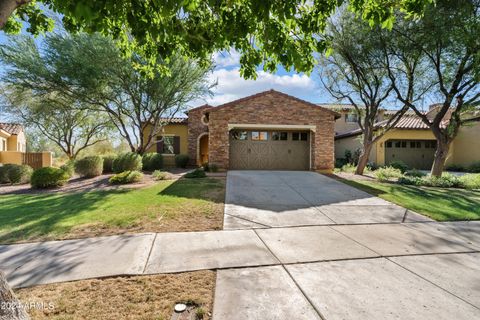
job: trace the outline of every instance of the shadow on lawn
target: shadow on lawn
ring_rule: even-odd
[[[10,243],[40,237],[53,231],[63,231],[58,225],[63,221],[73,218],[83,211],[96,209],[105,198],[116,194],[120,194],[128,192],[128,190],[109,190],[107,191],[68,193],[59,193],[22,195],[20,199],[18,195],[5,195],[0,198],[0,224],[4,230],[12,230],[0,235],[0,243]]]
[[[224,203],[225,197],[225,178],[182,178],[177,180],[157,194],[162,195],[184,198],[195,199],[210,201],[217,203]]]
[[[354,181],[350,180],[341,180],[342,182],[376,196],[388,195],[401,197],[411,199],[423,199],[416,205],[428,210],[429,209],[438,218],[440,217],[442,221],[466,220],[464,216],[456,216],[449,213],[453,207],[457,211],[464,211],[477,216],[467,220],[476,220],[480,219],[480,192],[460,189],[450,188],[420,187],[407,185],[402,185],[391,183],[383,183],[382,185],[389,188],[390,192],[386,192],[380,188],[377,188]],[[447,201],[451,204],[447,207],[442,207],[437,201]],[[433,210],[432,204],[438,206]],[[402,203],[397,203],[401,205]]]

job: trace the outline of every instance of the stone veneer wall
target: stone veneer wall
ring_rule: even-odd
[[[274,91],[270,91],[251,98],[242,99],[217,109],[213,108],[209,110],[209,162],[215,164],[224,169],[228,169],[229,163],[229,136],[228,123],[261,124],[304,125],[316,125],[316,132],[311,134],[312,138],[312,155],[311,170],[334,170],[334,130],[335,118],[332,112],[312,105]],[[192,122],[189,115],[189,129]],[[196,140],[195,147],[196,154]]]
[[[190,110],[188,113],[188,154],[190,158],[190,165],[197,165],[197,149],[198,137],[203,133],[208,132],[208,126],[202,122],[202,118],[206,110],[212,107],[210,106],[203,106],[198,108]]]

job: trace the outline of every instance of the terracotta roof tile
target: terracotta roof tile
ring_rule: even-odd
[[[175,117],[173,118],[161,118],[161,122],[165,122],[169,124],[186,124],[188,120],[188,118],[179,117]]]
[[[0,129],[1,129],[9,133],[9,134],[16,135],[23,131],[23,127],[21,124],[15,123],[0,123]]]

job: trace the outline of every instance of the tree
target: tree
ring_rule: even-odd
[[[48,95],[33,95],[31,90],[25,88],[23,84],[17,85],[10,84],[9,88],[4,88],[2,96],[4,101],[3,109],[17,119],[22,120],[27,126],[35,128],[45,137],[59,147],[66,156],[70,159],[75,159],[82,150],[99,142],[105,139],[111,126],[104,115],[90,111],[77,101],[66,100],[55,95],[54,90]]]
[[[480,119],[471,116],[472,109],[478,109],[480,102],[480,42],[478,36],[480,32],[480,0],[463,0],[454,2],[443,0],[437,2],[436,6],[429,6],[423,18],[415,22],[410,22],[405,25],[415,25],[415,32],[411,32],[402,27],[406,24],[399,24],[394,28],[394,32],[400,40],[406,44],[403,48],[397,48],[398,52],[415,50],[420,53],[425,62],[431,71],[417,78],[416,82],[427,82],[432,87],[435,98],[440,100],[437,111],[432,118],[425,113],[420,105],[399,88],[396,81],[392,81],[398,99],[403,103],[409,106],[424,123],[430,127],[437,141],[437,145],[431,172],[433,176],[441,177],[452,141],[456,138],[460,126]]]
[[[133,51],[139,53],[149,62],[142,67],[155,66],[159,57],[167,61],[177,55],[195,59],[208,65],[212,53],[233,48],[242,53],[241,64],[241,72],[246,77],[255,77],[257,66],[263,64],[265,70],[274,71],[279,63],[287,69],[294,68],[299,72],[310,72],[315,64],[313,52],[324,52],[326,45],[324,39],[316,35],[323,33],[327,20],[344,1],[330,0],[315,1],[295,0],[247,0],[243,1],[215,0],[202,1],[198,0],[176,1],[157,0],[152,1],[116,0],[0,0],[0,28],[10,32],[19,32],[23,21],[29,21],[29,31],[35,34],[52,29],[53,23],[44,10],[49,9],[62,15],[63,23],[68,31],[73,32],[84,31],[89,33],[100,32],[119,41],[125,54],[129,55]],[[349,9],[361,15],[367,22],[380,23],[389,28],[393,23],[395,9],[401,10],[413,16],[421,15],[426,5],[434,0],[355,0],[349,2]]]
[[[7,83],[32,90],[38,96],[46,97],[53,92],[72,101],[76,101],[95,114],[101,112],[107,116],[111,124],[117,128],[118,132],[128,143],[132,151],[142,154],[156,141],[156,137],[161,133],[163,125],[171,118],[186,108],[188,102],[198,99],[210,93],[211,84],[208,79],[210,67],[203,67],[194,61],[175,56],[168,62],[158,60],[159,65],[164,65],[171,71],[170,76],[157,71],[150,77],[146,76],[135,67],[146,63],[141,56],[135,55],[129,58],[123,57],[113,41],[98,34],[91,35],[82,33],[77,35],[55,34],[48,36],[40,49],[28,38],[17,39],[0,51],[4,62],[16,66],[7,75]],[[152,129],[144,136],[145,127],[151,125]],[[17,56],[14,60],[11,52],[15,52]]]
[[[0,319],[19,320],[29,320],[30,318],[18,300],[8,284],[4,273],[0,270],[0,300],[2,304],[2,308],[0,308]]]
[[[329,26],[327,35],[331,44],[331,55],[320,59],[321,74],[320,78],[327,91],[339,101],[347,100],[355,109],[358,125],[362,133],[362,147],[357,167],[355,173],[362,175],[368,162],[369,156],[374,144],[389,130],[393,128],[407,110],[408,106],[401,108],[379,126],[379,117],[385,103],[389,102],[393,88],[388,76],[388,71],[384,68],[385,54],[384,45],[378,35],[383,31],[378,26],[372,27],[349,12],[342,12]]]

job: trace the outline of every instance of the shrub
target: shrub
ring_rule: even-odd
[[[8,168],[9,168],[7,164],[0,166],[0,184],[9,183],[10,181],[8,177]]]
[[[472,173],[480,173],[480,161],[478,161],[473,163],[468,167],[468,171]]]
[[[116,174],[109,179],[110,184],[128,184],[132,183],[139,182],[143,179],[143,175],[141,172],[137,171],[126,171]]]
[[[423,172],[416,169],[410,169],[412,170],[407,170],[404,174],[405,176],[412,177],[423,177],[427,175]]]
[[[421,177],[411,176],[404,176],[406,177],[401,177],[396,181],[400,184],[409,185],[414,185],[419,186],[424,185],[424,181]]]
[[[60,169],[67,173],[70,179],[74,174],[75,172],[75,161],[73,160],[68,160],[64,165],[60,166]]]
[[[185,175],[186,178],[202,178],[206,177],[205,171],[200,169],[195,169],[195,170],[190,172]]]
[[[142,168],[142,158],[139,154],[131,152],[126,153],[122,154],[115,158],[112,164],[112,168],[113,172],[118,173],[120,173],[126,171],[140,171]]]
[[[75,172],[82,177],[90,178],[98,176],[102,174],[103,168],[103,158],[99,156],[89,156],[84,158],[80,159],[75,162]]]
[[[31,177],[31,182],[32,187],[37,188],[44,188],[57,187],[66,184],[69,178],[67,173],[63,170],[59,168],[49,167],[43,167],[45,168],[40,168],[34,171]]]
[[[189,156],[185,154],[179,154],[175,156],[175,163],[176,167],[182,168],[186,168],[188,164],[189,160]]]
[[[335,168],[342,168],[345,164],[349,163],[345,160],[347,159],[341,158],[337,158],[335,161]]]
[[[439,187],[446,188],[457,187],[461,187],[461,183],[458,177],[448,173],[444,173],[441,177],[430,176],[423,178],[425,187],[426,186]]]
[[[113,161],[115,160],[116,156],[117,155],[107,155],[103,156],[103,171],[101,171],[105,174],[106,173],[112,173],[113,171]]]
[[[155,170],[152,174],[153,178],[156,180],[167,180],[169,178],[169,174],[166,172],[158,170]]]
[[[347,150],[349,149],[345,150],[344,154],[344,158],[346,162],[347,163],[351,163],[352,161],[352,154],[351,150]]]
[[[368,168],[368,170],[373,171],[377,170],[379,168],[377,164],[373,162],[369,162],[369,164],[368,162],[366,168]]]
[[[378,180],[383,181],[387,181],[394,178],[398,178],[402,177],[402,173],[400,169],[391,167],[385,167],[377,169],[374,173],[375,176]]]
[[[341,171],[343,172],[354,173],[356,169],[356,166],[353,164],[349,163],[342,166]]]
[[[402,161],[400,160],[394,160],[396,161],[392,161],[389,165],[391,167],[398,169],[403,173],[409,170],[409,166]]]
[[[466,168],[464,166],[460,165],[452,164],[453,165],[449,165],[445,167],[445,170],[449,171],[458,172],[462,172],[466,171]]]
[[[143,155],[142,160],[142,166],[143,170],[150,171],[158,170],[162,168],[163,168],[163,157],[160,153],[147,153]]]
[[[30,182],[31,177],[33,172],[33,170],[30,166],[26,165],[14,165],[10,167],[9,167],[7,171],[8,178],[11,184],[12,183],[20,183],[22,184]]]
[[[458,178],[462,187],[466,189],[471,189],[469,190],[476,189],[480,189],[480,174],[466,174]]]

